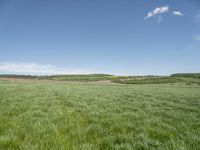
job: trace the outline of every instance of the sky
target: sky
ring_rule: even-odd
[[[67,74],[77,74],[102,73],[120,75],[169,75],[173,73],[194,72],[200,72],[200,0],[100,0],[4,0],[0,0],[0,74],[30,74],[34,75]]]

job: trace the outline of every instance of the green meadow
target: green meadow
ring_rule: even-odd
[[[184,83],[179,81],[183,79],[170,79],[168,84],[168,79],[159,79],[159,84],[149,82],[151,79],[144,79],[144,84],[139,84],[141,80],[130,80],[132,84],[122,84],[124,80],[114,79],[120,83],[106,82],[68,82],[63,81],[55,82],[51,80],[51,82],[47,82],[35,80],[29,81],[24,80],[16,81],[6,81],[0,80],[0,150],[200,150],[200,85],[199,79],[184,79]],[[105,78],[116,78],[108,76]]]

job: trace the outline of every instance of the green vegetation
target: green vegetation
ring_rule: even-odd
[[[66,81],[93,81],[108,80],[112,79],[114,77],[113,75],[101,74],[83,74],[81,75],[59,75],[43,76],[38,76],[22,75],[0,75],[0,78],[8,78],[25,79],[30,79],[45,80],[49,80]]]
[[[36,81],[27,82],[23,81],[0,81],[0,150],[39,150],[67,150],[139,150],[200,150],[200,85],[192,83],[190,85],[181,83],[166,84],[102,84],[55,82],[44,82]]]
[[[0,75],[0,79],[3,78],[8,78],[25,79],[44,80],[64,81],[78,81],[82,82],[99,81],[109,81],[117,83],[126,84],[152,84],[171,83],[188,83],[186,84],[195,83],[200,83],[199,77],[200,79],[200,73],[195,73],[197,74],[191,73],[186,73],[184,74],[173,74],[170,76],[117,76],[105,74],[92,74],[72,75],[58,75],[44,76],[40,76],[20,75]]]
[[[176,74],[172,74],[171,77],[189,77],[196,78],[200,78],[200,73],[178,73]]]
[[[109,80],[111,79],[115,76],[104,74],[89,74],[85,75],[58,75],[41,77],[42,78],[50,79],[51,80],[66,81],[94,81]]]
[[[39,77],[39,76],[23,75],[19,75],[11,74],[2,74],[1,76],[0,74],[0,78],[12,78],[25,79],[35,79]]]
[[[153,84],[168,83],[176,83],[181,81],[181,79],[170,77],[131,77],[127,78],[117,78],[111,81],[113,82],[127,84]]]

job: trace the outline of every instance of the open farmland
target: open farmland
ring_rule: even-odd
[[[200,150],[200,85],[196,83],[187,84],[187,83],[143,84],[120,84],[109,82],[102,83],[78,82],[45,82],[32,80],[6,81],[1,80],[0,83],[0,150],[14,150],[20,149],[24,150],[39,149],[44,150],[48,149],[57,150],[63,150],[67,149],[72,150],[113,150],[117,149],[122,150],[149,150],[153,149],[166,150],[189,150]]]

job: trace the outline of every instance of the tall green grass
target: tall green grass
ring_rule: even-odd
[[[115,85],[109,84],[105,85],[95,84],[78,84],[27,82],[16,82],[0,81],[0,150],[68,150],[134,150],[152,150],[156,149],[163,150],[200,150],[200,86],[195,84],[188,85],[182,84],[157,84],[153,85],[149,84],[139,85]]]

